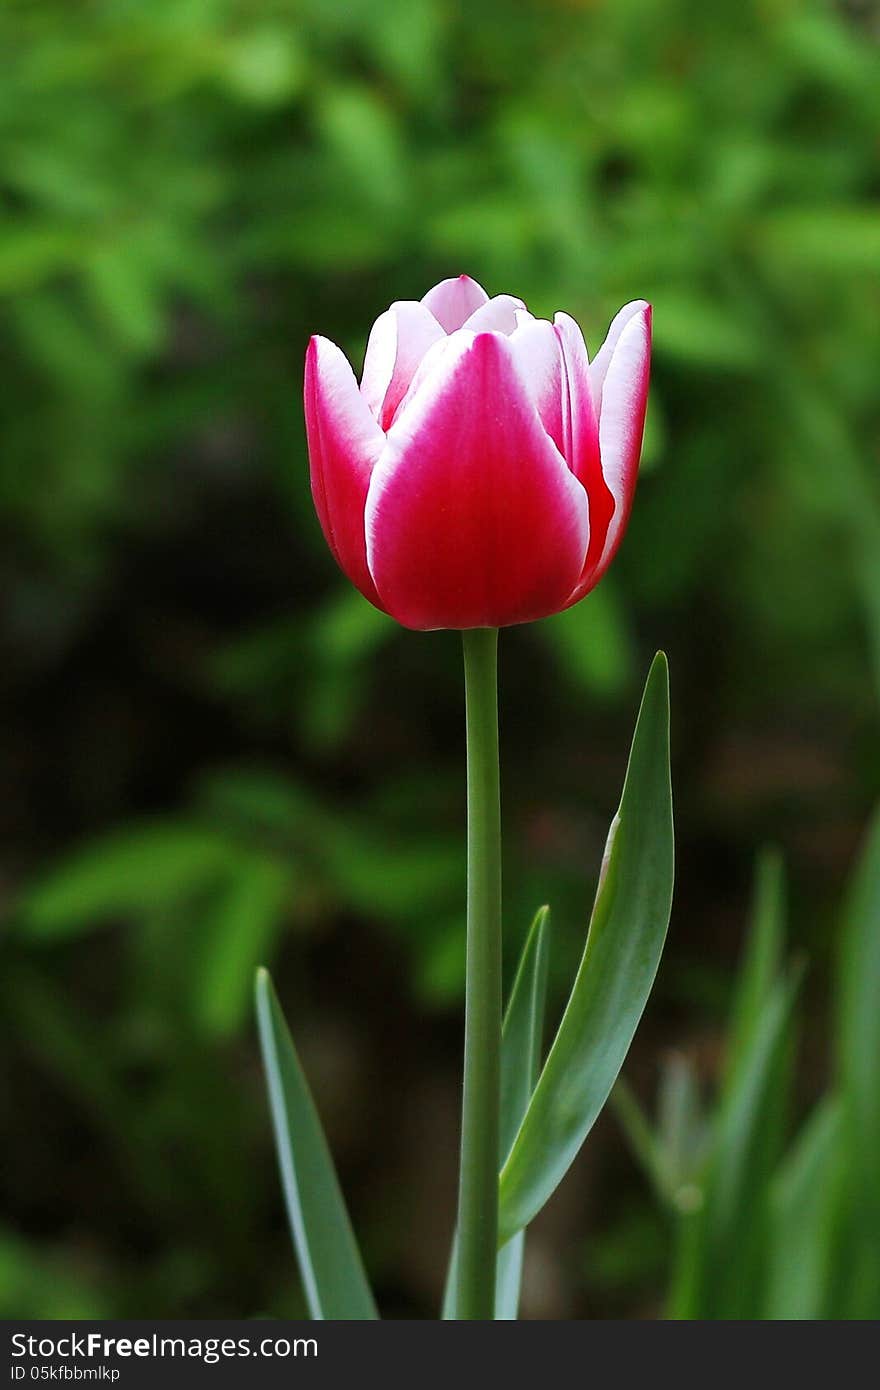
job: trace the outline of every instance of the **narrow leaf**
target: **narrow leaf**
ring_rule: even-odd
[[[315,1319],[366,1320],[378,1317],[320,1121],[267,970],[259,969],[256,978],[256,1001],[260,1038],[285,1201],[311,1316]]]
[[[726,1070],[728,1078],[748,1049],[749,1041],[758,1023],[774,981],[777,977],[782,963],[785,923],[785,882],[781,856],[775,850],[765,849],[757,862],[750,926],[742,963],[738,972],[730,1022]]]
[[[658,1098],[658,1135],[672,1205],[679,1212],[693,1211],[701,1202],[700,1178],[707,1150],[708,1130],[702,1107],[699,1083],[693,1061],[685,1055],[673,1053],[663,1061]]]
[[[671,911],[674,854],[669,756],[669,699],[667,662],[660,652],[651,666],[636,726],[621,802],[609,835],[584,955],[558,1032],[502,1172],[500,1182],[500,1239],[502,1244],[526,1226],[552,1194],[572,1162],[604,1104],[622,1066],[657,971]]]
[[[663,1204],[676,1214],[692,1212],[701,1204],[700,1169],[705,1147],[705,1123],[701,1114],[697,1082],[691,1062],[683,1055],[673,1054],[664,1061],[660,1085],[656,1128],[652,1123],[623,1076],[619,1077],[611,1094],[610,1102],[633,1153]]]
[[[838,1040],[839,1066],[852,1215],[850,1247],[847,1259],[850,1289],[844,1315],[855,1318],[874,1317],[880,1304],[880,1186],[877,1181],[877,1155],[880,1150],[880,1089],[877,1078],[877,1060],[880,1055],[880,825],[880,811],[873,820],[849,896],[842,947],[839,994]]]
[[[765,1258],[770,1180],[779,1158],[788,1090],[792,1039],[791,1016],[799,976],[776,981],[741,1061],[723,1095],[717,1117],[701,1207],[682,1220],[672,1299],[672,1317],[687,1319],[758,1317],[764,1301]]]
[[[200,961],[192,974],[197,1018],[203,1028],[218,1035],[229,1035],[242,1025],[249,1007],[249,982],[260,961],[271,955],[275,939],[283,924],[283,905],[290,888],[291,869],[280,860],[256,854],[251,861],[245,860],[211,910]]]
[[[662,1150],[659,1139],[637,1097],[622,1074],[614,1086],[610,1096],[610,1104],[635,1157],[662,1200],[670,1200]]]
[[[26,891],[18,906],[22,931],[34,939],[59,940],[90,930],[109,918],[128,916],[143,918],[146,913],[174,906],[223,882],[241,859],[241,849],[231,838],[208,827],[182,820],[168,819],[113,832],[76,851]]]
[[[681,1318],[759,1316],[768,1245],[769,1186],[781,1147],[790,1004],[793,994],[780,975],[785,931],[784,879],[781,858],[767,849],[757,863],[750,925],[735,983],[722,1083],[711,1130],[709,1156],[695,1188],[700,1200],[680,1208],[682,1216],[672,1295],[673,1314]]]
[[[831,1315],[826,1306],[835,1239],[835,1219],[844,1164],[842,1115],[839,1097],[828,1096],[815,1107],[772,1183],[770,1212],[771,1256],[765,1317],[774,1320],[816,1320]]]
[[[874,1204],[880,1208],[876,1184],[876,1158],[880,1150],[880,1087],[877,1083],[877,1060],[880,1055],[880,864],[880,816],[879,812],[874,820],[855,877],[848,905],[841,960],[839,1034],[840,1070],[854,1134],[858,1135],[858,1149],[864,1160],[865,1197],[873,1190]]]
[[[550,914],[547,906],[540,908],[531,925],[521,956],[504,1019],[502,1031],[500,1139],[502,1163],[512,1146],[539,1074],[541,1059],[541,1043],[546,999]]]
[[[525,944],[503,1024],[501,1067],[501,1106],[500,1127],[502,1164],[512,1146],[536,1083],[541,1066],[541,1045],[545,1010],[549,943],[549,908],[543,907],[536,915]],[[515,1320],[518,1312],[526,1231],[520,1231],[499,1251],[496,1278],[496,1320]]]

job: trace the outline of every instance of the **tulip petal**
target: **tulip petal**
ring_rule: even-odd
[[[520,313],[517,317],[518,325],[510,340],[513,349],[519,377],[534,402],[545,429],[551,437],[562,455],[566,456],[566,442],[569,434],[567,381],[560,342],[556,330],[547,320],[526,318]]]
[[[466,274],[442,281],[428,291],[421,301],[432,313],[446,333],[451,333],[463,326],[467,318],[488,301],[488,296],[483,288]]]
[[[440,365],[449,352],[457,353],[464,338],[473,338],[468,330],[460,329],[453,335],[444,335],[430,347],[416,369],[407,391],[395,413],[392,424],[398,420],[409,407],[426,382],[440,370]]]
[[[364,507],[371,474],[385,444],[385,437],[360,393],[350,364],[337,346],[323,337],[312,337],[306,355],[304,401],[313,499],[323,531],[334,558],[349,578],[371,602],[381,607],[366,561]]]
[[[601,412],[601,404],[604,382],[611,359],[620,337],[632,318],[639,314],[650,313],[650,307],[645,301],[637,300],[629,303],[622,307],[611,322],[605,339],[590,367],[590,376],[597,413]]]
[[[565,313],[557,313],[554,320],[565,368],[564,416],[566,420],[565,455],[572,470],[582,483],[589,498],[590,522],[590,544],[584,567],[584,574],[588,573],[599,560],[614,510],[614,499],[604,477],[600,463],[599,432],[591,385],[588,355],[581,330],[575,320]]]
[[[570,601],[575,602],[598,583],[613,559],[626,528],[635,491],[647,404],[650,367],[651,335],[651,307],[642,301],[626,307],[614,320],[605,344],[592,365],[593,391],[599,399],[599,447],[602,475],[614,501],[613,513],[598,557],[592,541],[584,574]]]
[[[608,363],[603,382],[599,421],[599,441],[602,472],[615,500],[615,513],[608,531],[599,567],[600,573],[610,564],[628,520],[635,489],[646,415],[650,369],[651,337],[651,307],[645,303],[631,317],[621,331]]]
[[[572,469],[585,483],[592,472],[594,459],[598,460],[598,425],[590,379],[589,360],[582,332],[576,321],[567,314],[560,312],[554,316],[554,326],[565,369],[566,456]]]
[[[511,295],[502,294],[494,297],[480,307],[470,315],[462,326],[473,332],[496,331],[509,335],[513,334],[517,326],[517,315],[525,309],[523,301]]]
[[[370,334],[365,355],[360,390],[363,397],[382,429],[387,430],[398,404],[405,394],[415,371],[429,347],[444,336],[443,330],[430,310],[418,301],[398,301],[376,319]]]
[[[372,476],[366,504],[367,558],[383,606],[403,625],[419,629],[500,626],[539,618],[562,608],[581,571],[587,547],[589,523],[586,496],[546,432],[518,376],[512,345],[502,334],[455,334],[431,374],[399,412],[388,434],[386,449]]]

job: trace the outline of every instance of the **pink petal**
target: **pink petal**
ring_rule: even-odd
[[[564,458],[569,430],[568,417],[568,389],[561,347],[556,329],[546,320],[527,318],[521,312],[517,317],[518,326],[510,338],[519,377],[533,401],[545,428]]]
[[[395,413],[391,424],[396,423],[410,407],[426,382],[432,378],[440,368],[441,363],[448,353],[458,353],[461,343],[465,339],[473,339],[469,331],[461,329],[452,335],[444,335],[429,348],[416,370],[408,388]]]
[[[604,378],[599,424],[600,453],[603,475],[615,499],[615,514],[607,536],[600,566],[604,569],[610,563],[627,523],[635,489],[646,415],[650,370],[651,338],[651,308],[646,303],[628,322],[620,334]]]
[[[582,579],[573,597],[573,603],[596,584],[608,568],[620,544],[628,522],[635,490],[646,413],[650,368],[651,336],[651,306],[640,302],[615,334],[613,347],[603,366],[599,423],[599,440],[602,474],[613,498],[614,510],[599,556],[595,557],[592,543]]]
[[[383,430],[387,429],[399,403],[406,392],[417,366],[432,343],[445,336],[442,329],[429,309],[418,301],[397,301],[375,321],[367,345],[360,388],[361,394]]]
[[[566,394],[564,398],[564,419],[566,423],[565,454],[570,466],[586,490],[589,501],[590,525],[590,542],[583,573],[587,573],[599,560],[614,509],[614,501],[600,466],[599,433],[591,387],[588,356],[582,333],[576,322],[568,314],[558,313],[554,320],[565,367]]]
[[[512,345],[498,333],[455,334],[432,374],[397,417],[387,437],[387,447],[371,479],[366,508],[368,564],[384,607],[406,626],[421,629],[497,626],[537,619],[563,606],[582,569],[588,534],[587,498],[547,434],[518,377]]]
[[[501,332],[507,335],[512,335],[517,326],[517,315],[524,310],[525,306],[521,300],[509,295],[498,295],[489,300],[468,317],[463,326],[474,333],[488,330]]]
[[[640,313],[650,312],[650,307],[645,301],[637,300],[624,305],[615,316],[609,327],[605,340],[590,367],[591,381],[597,412],[600,413],[603,387],[608,367],[617,344],[623,331],[634,316]]]
[[[330,341],[318,336],[311,338],[306,356],[304,399],[312,494],[325,538],[338,564],[361,592],[377,606],[381,606],[366,562],[364,508],[371,472],[385,444],[385,437],[361,396],[352,370],[342,351]]]
[[[446,332],[450,333],[461,327],[469,316],[488,301],[488,295],[478,283],[466,275],[442,281],[427,292],[421,301],[431,312]]]

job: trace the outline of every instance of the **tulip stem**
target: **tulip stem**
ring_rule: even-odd
[[[463,632],[466,707],[468,844],[465,1046],[459,1195],[456,1312],[458,1319],[494,1319],[495,1310],[495,1281],[498,1228],[498,1176],[501,1026],[501,841],[497,680],[498,629],[474,629]]]

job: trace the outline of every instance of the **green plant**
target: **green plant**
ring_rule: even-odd
[[[880,1245],[875,1198],[877,1170],[877,1000],[880,983],[880,825],[875,818],[841,920],[841,959],[835,995],[834,1070],[827,1090],[814,1101],[791,1137],[795,997],[799,971],[785,965],[783,879],[779,855],[767,854],[759,861],[751,926],[737,979],[726,1037],[726,1062],[717,1093],[708,1109],[699,1102],[697,1081],[685,1060],[676,1057],[666,1068],[658,1124],[651,1126],[624,1082],[615,1093],[617,1113],[669,1217],[673,1252],[669,1312],[674,1318],[857,1319],[875,1316],[880,1302]]]

